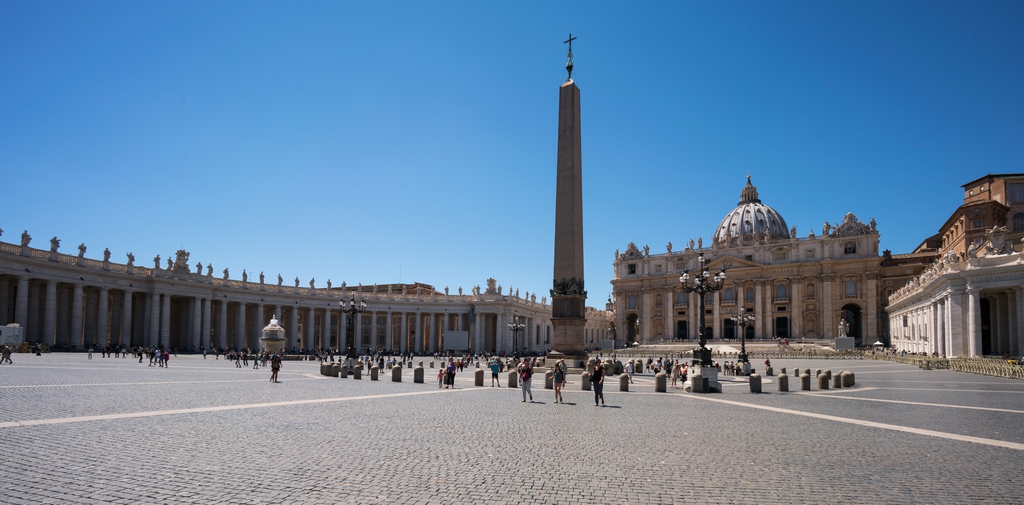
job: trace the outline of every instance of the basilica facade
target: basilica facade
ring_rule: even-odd
[[[879,235],[873,219],[866,225],[850,212],[837,224],[825,223],[819,236],[812,231],[805,237],[798,237],[776,210],[761,202],[756,188],[748,177],[736,208],[727,214],[713,231],[710,247],[705,249],[702,238],[695,244],[692,239],[680,252],[668,244],[664,253],[652,254],[648,246],[641,248],[630,242],[624,253],[615,251],[613,289],[618,344],[651,343],[665,340],[698,338],[700,295],[683,291],[679,275],[686,270],[695,271],[698,267],[698,254],[703,253],[711,272],[726,268],[727,276],[722,290],[704,295],[705,335],[709,338],[740,338],[739,330],[729,317],[736,315],[754,315],[754,325],[746,328],[746,337],[760,339],[785,338],[831,339],[837,337],[840,321],[845,321],[858,345],[869,345],[879,338],[882,321],[879,294]]]
[[[457,351],[507,353],[548,351],[552,342],[551,306],[547,298],[502,288],[494,279],[488,279],[484,288],[474,286],[469,292],[441,290],[423,283],[358,286],[317,286],[313,279],[303,286],[297,278],[287,285],[279,274],[274,280],[244,272],[232,279],[227,268],[216,277],[210,264],[190,266],[188,252],[179,250],[163,264],[158,255],[149,266],[136,265],[134,256],[129,252],[125,263],[111,261],[111,251],[104,251],[102,259],[86,258],[86,245],[79,245],[77,256],[60,252],[60,239],[52,238],[48,250],[34,248],[28,231],[23,232],[20,245],[0,241],[0,326],[17,327],[20,337],[6,343],[37,342],[56,348],[115,345],[173,348],[181,350],[259,348],[262,330],[276,314],[285,330],[288,350],[342,349],[350,337],[358,351],[430,353],[447,349],[445,335],[449,332],[468,332],[470,348]],[[610,312],[588,307],[586,313],[585,338],[591,348],[606,337],[611,321]],[[363,313],[348,314],[339,303],[343,300],[367,303]],[[521,323],[514,332],[509,323]]]

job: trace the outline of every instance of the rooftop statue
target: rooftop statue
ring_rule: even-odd
[[[23,247],[27,247],[31,241],[31,235],[28,234],[27,230],[25,230],[21,236],[21,246]]]
[[[83,258],[87,249],[84,243],[81,243],[78,247],[79,252],[78,256],[79,258]]]
[[[130,252],[126,255],[128,260],[127,265],[130,266],[134,266],[135,256]]]
[[[50,244],[51,244],[50,251],[53,252],[57,252],[58,249],[60,245],[60,240],[55,236],[51,239]]]

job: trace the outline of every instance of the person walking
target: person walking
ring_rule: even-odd
[[[272,358],[271,363],[272,374],[269,382],[278,383],[279,381],[277,380],[279,371],[282,365],[281,359],[279,355],[274,354]]]
[[[556,363],[553,373],[553,383],[555,399],[555,403],[564,403],[562,396],[562,390],[565,378],[565,366],[564,359],[563,359]]]
[[[491,371],[492,383],[491,387],[495,387],[496,382],[498,387],[500,387],[499,372],[500,366],[496,358],[491,360],[490,367]]]
[[[681,370],[680,363],[679,365],[678,361],[673,364],[671,364],[672,368],[671,373],[671,388],[677,388],[677,382],[679,378]]]
[[[634,363],[631,359],[631,361],[627,363],[626,370],[628,379],[630,383],[633,383],[633,376],[635,372],[634,365]]]
[[[438,382],[438,388],[442,388],[444,380],[445,370],[444,366],[438,370],[437,378]]]
[[[528,395],[531,402],[533,401],[531,386],[533,372],[532,368],[527,360],[523,360],[518,367],[520,378],[520,382],[523,395],[523,398],[522,402],[526,402],[527,396]]]
[[[600,401],[600,405],[604,407],[605,403],[603,393],[604,371],[602,366],[594,366],[594,370],[590,377],[590,379],[594,393],[595,402],[594,406],[598,406],[598,401]]]
[[[11,347],[5,344],[2,347],[2,353],[0,353],[0,364],[5,362],[9,364],[13,364],[10,357],[12,352]]]
[[[448,363],[446,369],[446,388],[450,387],[454,390],[454,383],[456,372],[456,365],[453,358],[449,358]]]

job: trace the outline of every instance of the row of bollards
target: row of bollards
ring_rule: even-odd
[[[855,383],[854,373],[845,370],[833,375],[831,370],[816,369],[814,375],[818,390],[836,389],[853,387]],[[336,363],[321,363],[321,374],[326,376],[346,378],[351,374],[353,379],[362,379],[363,364],[357,364],[351,370],[342,362]],[[581,374],[581,389],[585,391],[591,390],[590,376],[595,366],[605,367],[606,377],[611,376],[608,372],[612,363],[603,363],[599,365],[592,360],[588,365],[588,371]],[[812,379],[811,369],[793,369],[794,376],[799,382],[799,388],[803,391],[811,391]],[[783,367],[776,379],[778,392],[790,392],[788,371]],[[661,372],[655,375],[655,392],[667,392],[667,373]],[[756,374],[750,374],[749,379],[750,393],[762,393],[762,378]],[[424,383],[424,372],[423,363],[421,360],[413,370],[413,383]],[[690,378],[696,393],[703,393],[704,380],[700,373],[695,373]],[[510,367],[507,372],[507,387],[512,388],[518,387],[518,372]],[[628,392],[630,380],[628,374],[622,373],[619,377],[619,391]],[[393,382],[402,382],[402,364],[396,364],[391,370]],[[474,376],[474,385],[480,387],[484,386],[484,369],[476,368]],[[544,373],[544,389],[553,389],[553,371],[549,370]],[[375,381],[379,379],[380,369],[375,365],[369,368],[370,380]],[[772,377],[772,370],[769,366],[765,374]]]

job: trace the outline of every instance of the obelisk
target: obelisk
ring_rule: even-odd
[[[570,33],[567,65],[568,78],[559,88],[559,100],[554,255],[552,299],[552,323],[553,329],[552,354],[574,360],[584,358],[584,331],[586,320],[585,304],[586,296],[584,281],[583,224],[580,115],[579,90],[570,76],[573,68],[571,45],[573,38]]]

